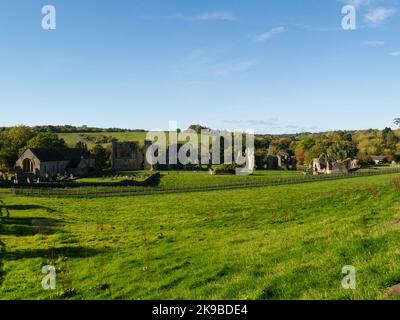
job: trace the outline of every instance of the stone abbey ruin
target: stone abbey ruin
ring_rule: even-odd
[[[144,162],[145,162],[144,150],[138,142],[122,142],[112,141],[111,164],[111,168],[115,170],[142,170],[145,166]]]
[[[154,145],[149,139],[143,142],[133,141],[119,141],[115,139],[111,141],[109,153],[109,169],[116,171],[132,171],[145,170],[156,171],[203,170],[207,169],[211,171],[217,168],[221,171],[232,171],[232,160],[234,166],[236,161],[232,159],[238,155],[245,157],[248,163],[252,163],[252,168],[258,170],[298,170],[298,160],[292,150],[275,148],[268,144],[265,153],[258,153],[254,148],[249,157],[249,148],[238,149],[239,154],[232,150],[232,142],[223,142],[222,137],[216,148],[206,148],[205,155],[198,152],[194,155],[190,154],[189,161],[180,162],[178,154],[187,154],[193,144],[179,142],[168,145]],[[66,148],[62,149],[27,149],[15,163],[16,172],[21,176],[42,178],[72,175],[79,177],[86,176],[94,172],[95,160],[86,149]],[[333,174],[348,173],[360,168],[359,161],[353,158],[340,160],[326,154],[322,154],[317,158],[313,159],[301,168],[308,174]],[[376,157],[376,164],[384,163],[385,157]],[[218,162],[214,161],[215,151],[219,157]],[[234,156],[225,161],[226,154]],[[217,164],[224,164],[223,168]]]
[[[146,153],[148,148],[152,145],[150,141],[146,141],[142,147],[139,142],[120,142],[114,141],[112,144],[112,154],[111,159],[112,169],[117,170],[196,170],[197,165],[191,164],[184,164],[177,162],[171,164],[169,158],[170,150],[173,149],[173,152],[179,153],[184,144],[181,143],[169,146],[164,150],[159,149],[155,155],[159,156],[163,154],[166,160],[166,164],[151,164],[146,161]],[[355,159],[338,160],[323,153],[321,156],[312,160],[307,170],[313,174],[324,174],[347,173],[359,169],[359,161]],[[254,159],[255,163],[255,167],[259,170],[297,170],[297,160],[295,156],[284,150],[282,150],[274,154],[270,151],[267,157],[260,157],[256,155]],[[221,155],[222,159],[223,162],[223,155]]]
[[[317,158],[312,160],[309,166],[309,170],[311,170],[314,175],[321,174],[340,174],[340,173],[344,174],[356,170],[360,168],[358,160],[349,158],[344,160],[337,160],[325,154],[324,154]]]

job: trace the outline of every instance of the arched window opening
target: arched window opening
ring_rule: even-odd
[[[33,173],[34,169],[34,167],[33,162],[29,159],[24,159],[23,162],[23,171],[26,173]]]

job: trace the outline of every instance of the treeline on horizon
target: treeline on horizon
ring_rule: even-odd
[[[374,129],[364,130],[334,131],[315,133],[284,134],[276,135],[269,134],[263,135],[256,135],[255,142],[256,155],[259,159],[267,158],[269,154],[275,154],[284,151],[296,156],[300,165],[307,165],[313,159],[325,154],[339,160],[350,158],[356,158],[365,164],[373,164],[372,156],[384,156],[390,161],[400,161],[400,130],[388,127],[383,130]],[[66,142],[57,134],[66,133],[89,133],[142,132],[146,130],[123,129],[115,128],[108,129],[83,126],[79,127],[67,125],[59,126],[44,125],[31,127],[24,126],[0,127],[0,168],[11,168],[21,153],[28,148],[58,148],[66,147]],[[104,142],[97,139],[91,151],[95,153],[102,159],[99,163],[103,166],[107,157],[106,150],[100,145]],[[199,133],[207,127],[192,124],[189,128]],[[72,147],[86,148],[85,142],[80,141]],[[394,123],[399,125],[400,121]]]
[[[374,164],[372,156],[385,156],[389,162],[400,160],[400,131],[388,127],[383,130],[374,129],[364,130],[338,131],[334,131],[318,133],[307,133],[282,135],[276,136],[272,135],[258,136],[256,139],[256,154],[260,156],[266,156],[270,153],[275,154],[282,150],[287,151],[292,155],[295,155],[300,165],[305,165],[311,163],[309,162],[323,154],[338,160],[343,160],[349,158],[356,158],[360,160],[361,164]]]
[[[148,130],[142,129],[113,128],[90,127],[86,125],[79,126],[67,125],[40,125],[34,126],[18,125],[13,126],[0,126],[0,132],[8,131],[10,129],[14,127],[21,126],[29,128],[34,132],[41,133],[39,132],[56,133],[97,133],[134,132],[148,132]],[[303,135],[315,135],[331,133],[336,133],[340,134],[344,133],[355,134],[361,132],[368,133],[372,133],[381,131],[380,129],[372,129],[356,130],[338,130],[330,131],[312,132],[273,134],[256,134],[257,137],[264,137],[271,138],[278,137],[282,138],[299,137]],[[197,124],[191,125],[187,128],[200,133],[202,129],[211,129],[207,127]],[[178,131],[182,131],[179,128]],[[400,126],[400,120],[399,123]]]
[[[44,130],[47,126],[39,127],[30,127],[21,125],[8,128],[0,128],[0,170],[13,170],[16,161],[25,150],[29,148],[48,148],[53,149],[66,148],[68,147],[64,139],[59,137],[58,133]],[[80,141],[74,147],[88,150],[96,161],[96,168],[99,172],[105,167],[108,157],[107,151],[100,145],[96,145],[89,151],[84,143]]]
[[[373,156],[385,156],[389,162],[396,161],[400,161],[400,129],[394,130],[389,126],[382,130],[377,129],[359,130],[342,130],[314,133],[280,134],[257,134],[255,140],[255,152],[257,159],[266,162],[269,155],[273,154],[275,155],[282,151],[286,152],[296,157],[300,165],[307,165],[314,159],[324,154],[329,156],[337,160],[342,160],[350,158],[359,159],[361,164],[367,165],[374,164]],[[208,129],[198,124],[189,126],[189,128],[199,133],[203,129]],[[400,119],[394,119],[394,123],[400,127]]]
[[[143,129],[133,129],[113,128],[109,128],[89,127],[85,125],[81,126],[63,125],[41,125],[39,126],[34,126],[30,127],[33,131],[38,133],[42,132],[53,133],[87,133],[106,132],[104,133],[111,132],[109,133],[116,132],[147,132]],[[0,127],[0,133],[8,130],[12,127]]]

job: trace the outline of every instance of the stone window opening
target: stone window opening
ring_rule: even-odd
[[[29,159],[28,158],[23,160],[23,171],[26,173],[33,173],[34,171],[34,166],[33,162]]]

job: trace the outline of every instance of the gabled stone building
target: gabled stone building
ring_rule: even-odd
[[[59,175],[72,174],[76,176],[86,176],[95,168],[95,161],[91,157],[89,152],[85,149],[71,148],[62,148],[58,149],[44,148],[30,148],[25,151],[16,162],[15,167],[20,176],[33,178],[37,177],[42,178],[51,177],[55,177]]]

